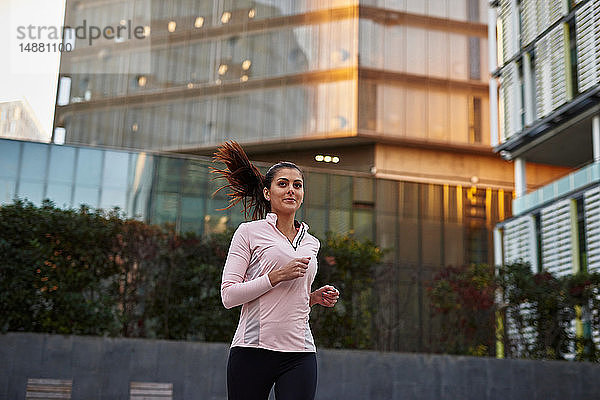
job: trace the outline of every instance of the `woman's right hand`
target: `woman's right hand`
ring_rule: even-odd
[[[308,268],[308,264],[310,260],[310,257],[304,257],[302,258],[296,258],[287,263],[284,267],[270,272],[268,275],[272,286],[274,286],[281,282],[296,279],[304,276]]]

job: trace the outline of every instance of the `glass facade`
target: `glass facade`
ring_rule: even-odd
[[[510,214],[511,193],[484,187],[467,187],[418,183],[373,178],[368,174],[325,173],[320,170],[305,169],[306,195],[299,217],[310,225],[312,233],[321,238],[329,231],[342,234],[351,232],[358,238],[372,240],[387,250],[381,276],[394,277],[380,282],[391,291],[396,319],[381,323],[380,331],[390,333],[381,337],[379,345],[383,350],[426,351],[430,342],[436,340],[436,331],[432,327],[424,287],[442,265],[458,265],[471,262],[493,262],[491,228]],[[127,215],[154,224],[172,223],[179,230],[207,234],[237,227],[244,219],[239,207],[221,211],[228,204],[224,193],[211,196],[219,184],[212,179],[209,168],[212,164],[208,158],[160,155],[144,152],[109,150],[86,147],[62,146],[0,139],[0,204],[10,204],[15,197],[28,199],[38,205],[46,197],[60,207],[79,207],[82,203],[94,208],[110,209],[117,206]]]
[[[177,0],[131,0],[118,5],[90,2],[83,6],[67,1],[67,22],[73,25],[85,20],[90,24],[104,26],[132,13],[152,40],[150,48],[102,40],[90,46],[82,39],[75,42],[75,51],[62,55],[61,76],[69,78],[69,96],[57,107],[55,127],[66,128],[66,143],[137,149],[176,151],[204,151],[233,138],[244,144],[275,143],[379,134],[395,139],[416,139],[439,143],[488,145],[487,31],[486,26],[487,2],[482,0],[378,1],[242,1],[216,0],[200,2]],[[151,60],[148,73],[136,72],[149,54]],[[104,67],[98,65],[98,52],[104,54]]]
[[[114,67],[98,67],[98,58],[85,41],[76,41],[74,51],[63,55],[61,75],[69,77],[70,93],[65,104],[58,107],[56,125],[66,128],[66,142],[92,145],[155,150],[186,150],[215,146],[231,138],[248,143],[276,141],[288,138],[320,137],[348,135],[356,131],[356,79],[354,71],[358,57],[356,38],[358,29],[354,1],[256,2],[218,0],[205,2],[167,1],[151,1],[150,15],[138,16],[138,23],[143,24],[152,40],[150,73],[135,73],[149,49],[98,40],[91,48],[107,52],[106,61],[121,68],[112,74]],[[67,2],[67,23],[74,26],[85,19],[90,25],[104,26],[131,12],[126,6],[137,7],[137,2],[130,1],[115,7],[92,1],[85,8]]]

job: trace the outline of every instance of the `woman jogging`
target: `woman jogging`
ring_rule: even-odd
[[[274,384],[276,400],[314,400],[317,380],[316,349],[308,321],[311,306],[316,304],[333,308],[339,297],[339,292],[330,284],[311,292],[311,286],[317,271],[317,255],[320,245],[319,241],[308,233],[308,225],[295,220],[295,215],[302,203],[304,195],[303,172],[293,163],[281,162],[272,166],[264,176],[251,164],[242,148],[233,141],[221,146],[215,154],[214,160],[224,162],[226,169],[214,170],[229,182],[219,189],[230,188],[231,205],[241,201],[246,213],[251,212],[253,222],[242,223],[234,233],[222,275],[221,294],[223,303],[226,308],[242,305],[240,320],[231,345],[227,367],[228,400],[266,400]]]

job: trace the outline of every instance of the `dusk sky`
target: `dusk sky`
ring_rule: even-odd
[[[0,0],[0,33],[4,39],[0,41],[0,51],[3,61],[0,65],[0,102],[25,99],[31,106],[49,138],[52,127],[59,63],[59,53],[46,51],[42,53],[21,52],[19,44],[27,41],[19,41],[17,35],[17,26],[50,26],[59,28],[62,24],[64,13],[64,0]]]

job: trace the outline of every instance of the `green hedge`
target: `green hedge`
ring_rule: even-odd
[[[177,234],[171,226],[153,226],[125,217],[117,210],[106,212],[83,207],[78,210],[62,210],[45,200],[40,208],[27,201],[17,201],[13,204],[0,207],[0,327],[3,332],[16,331],[214,341],[231,341],[239,315],[239,308],[227,310],[222,306],[220,296],[220,279],[232,232],[203,237],[191,233]],[[322,243],[320,254],[320,269],[314,288],[329,282],[340,289],[342,297],[335,309],[313,308],[311,322],[317,344],[325,347],[369,348],[373,347],[372,300],[372,272],[382,253],[373,243],[356,241],[353,237],[329,235]]]
[[[598,346],[593,341],[593,331],[600,331],[600,274],[583,271],[577,274],[558,278],[547,272],[533,273],[529,264],[515,263],[503,266],[496,271],[487,265],[475,265],[444,268],[430,284],[428,289],[432,313],[441,319],[441,326],[446,338],[444,345],[445,352],[455,354],[482,355],[494,355],[496,340],[502,342],[505,356],[517,358],[563,360],[570,359],[599,362]],[[582,327],[579,333],[572,328],[577,316]],[[495,321],[499,315],[503,323],[497,327]]]

